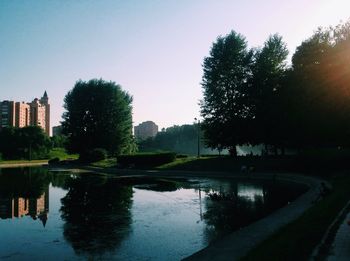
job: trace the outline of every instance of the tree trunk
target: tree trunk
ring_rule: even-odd
[[[238,147],[234,146],[230,148],[229,151],[231,157],[237,157],[237,148]]]

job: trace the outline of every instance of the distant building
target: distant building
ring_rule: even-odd
[[[152,121],[146,121],[134,127],[134,134],[136,138],[136,139],[141,140],[147,139],[147,138],[156,136],[156,135],[158,132],[158,126]]]
[[[0,129],[4,127],[13,126],[15,126],[15,102],[6,100],[2,102],[0,102],[0,109],[1,107],[0,116]]]
[[[54,126],[52,129],[52,136],[57,136],[62,135],[62,126],[60,125],[58,126]]]
[[[9,101],[7,100],[0,102],[0,130],[5,127],[16,127],[20,128],[28,126],[40,126],[44,131],[48,135],[50,135],[50,107],[48,95],[45,90],[44,96],[40,100],[36,98],[30,103]]]

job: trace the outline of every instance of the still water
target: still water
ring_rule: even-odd
[[[74,174],[66,172],[51,172],[43,168],[26,168],[22,169],[0,169],[0,260],[41,260],[49,258],[55,260],[85,259],[108,260],[179,260],[199,250],[228,233],[247,225],[287,204],[305,191],[304,187],[273,181],[256,182],[252,180],[163,178],[130,177],[122,178],[93,174]]]

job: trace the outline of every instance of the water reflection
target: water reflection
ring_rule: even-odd
[[[24,169],[0,169],[0,253],[11,257],[14,252],[34,260],[45,257],[66,260],[79,258],[86,259],[148,260],[179,260],[202,248],[226,234],[245,226],[293,200],[304,189],[298,187],[276,182],[266,182],[238,181],[214,179],[200,179],[140,177],[121,178],[92,174],[53,173],[43,168],[28,168]]]
[[[247,181],[248,182],[227,182],[225,186],[213,187],[206,192],[205,205],[206,211],[203,216],[204,220],[207,225],[204,230],[208,243],[216,240],[224,235],[241,228],[271,213],[275,210],[284,206],[293,200],[306,189],[302,186],[295,186],[290,190],[290,185],[282,182],[265,182],[255,183]]]
[[[238,183],[237,188],[237,196],[240,197],[245,198],[250,201],[255,201],[260,199],[264,200],[264,191],[262,186],[259,186],[250,184],[246,184]]]
[[[0,219],[7,219],[20,218],[25,216],[29,216],[34,220],[39,219],[45,227],[48,218],[49,208],[49,183],[50,179],[38,169],[37,170],[29,169],[23,169],[23,174],[21,174],[17,171],[10,169],[0,173]]]
[[[131,186],[122,186],[117,179],[104,178],[93,176],[80,176],[75,178],[69,177],[64,184],[68,191],[65,197],[61,199],[62,206],[60,210],[62,218],[65,222],[63,230],[64,236],[68,242],[70,242],[77,254],[82,255],[95,256],[99,256],[107,252],[113,252],[118,245],[122,240],[130,231],[130,226],[131,220],[130,209],[132,205],[132,199],[133,191]]]

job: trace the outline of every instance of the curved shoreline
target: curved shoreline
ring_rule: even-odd
[[[320,182],[326,182],[318,178],[302,176],[295,174],[280,174],[277,179],[300,183],[309,186],[309,190],[288,205],[282,208],[277,210],[263,219],[261,219],[250,225],[232,233],[218,241],[195,253],[184,259],[193,261],[198,260],[237,260],[243,257],[251,250],[274,233],[284,226],[295,220],[314,204],[314,202],[318,197],[321,189]]]
[[[183,259],[187,261],[209,261],[214,260],[216,261],[237,260],[245,256],[251,250],[281,228],[295,220],[314,204],[315,200],[319,197],[321,189],[321,182],[328,184],[328,182],[316,177],[305,176],[295,173],[276,173],[272,174],[266,173],[254,173],[242,175],[241,173],[225,172],[209,172],[162,170],[130,170],[104,169],[92,167],[78,167],[75,171],[87,171],[98,172],[106,174],[116,174],[121,177],[124,176],[138,176],[142,175],[155,176],[165,176],[199,177],[236,178],[269,179],[274,179],[303,184],[309,187],[308,191],[286,206],[277,210],[264,218],[257,221],[246,227],[232,233],[202,249]]]
[[[57,170],[80,172],[93,172],[105,174],[113,174],[119,177],[128,176],[173,176],[192,177],[241,178],[264,179],[274,179],[303,184],[309,187],[308,191],[286,206],[277,210],[264,218],[257,221],[248,226],[241,229],[230,234],[202,249],[183,259],[184,260],[237,260],[245,256],[251,250],[281,228],[295,220],[302,215],[305,211],[311,207],[319,196],[321,189],[321,182],[329,183],[321,179],[315,177],[305,176],[295,173],[276,173],[272,174],[266,173],[257,173],[245,174],[230,172],[209,172],[162,170],[137,170],[125,169],[103,168],[84,166],[57,166]]]

